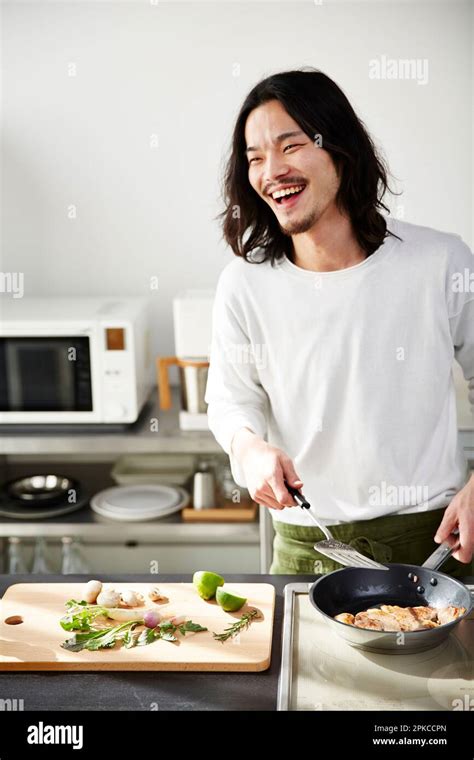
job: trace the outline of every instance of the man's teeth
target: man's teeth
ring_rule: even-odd
[[[304,187],[304,185],[299,186],[294,186],[280,190],[276,191],[272,194],[272,199],[276,200],[285,196],[293,194],[301,191]]]

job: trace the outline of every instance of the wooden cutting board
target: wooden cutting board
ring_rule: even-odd
[[[60,628],[59,621],[66,611],[65,602],[70,599],[81,600],[82,583],[16,584],[9,587],[0,603],[0,671],[99,670],[148,671],[263,671],[270,666],[275,596],[275,588],[269,583],[227,583],[226,588],[249,600],[239,612],[227,613],[213,600],[207,601],[201,599],[191,583],[159,583],[158,577],[155,583],[104,584],[109,588],[114,587],[119,591],[132,588],[146,596],[156,584],[168,601],[156,603],[146,601],[146,607],[154,607],[163,613],[183,615],[210,630],[203,632],[177,634],[180,643],[160,640],[144,646],[126,649],[119,643],[114,648],[92,651],[69,652],[60,645],[73,634]],[[257,608],[261,615],[235,638],[229,639],[223,643],[214,639],[211,632],[221,633],[250,608]],[[7,624],[4,620],[12,616],[22,616],[23,623],[15,625]]]

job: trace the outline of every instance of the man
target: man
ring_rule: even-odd
[[[474,482],[458,442],[452,360],[460,362],[474,402],[474,268],[472,252],[460,237],[381,215],[382,198],[388,186],[386,170],[365,128],[342,91],[330,78],[314,69],[279,73],[260,82],[248,95],[237,118],[225,180],[224,237],[237,257],[220,274],[214,307],[213,334],[206,399],[210,429],[230,457],[235,482],[248,488],[252,498],[271,509],[275,531],[272,573],[327,572],[340,566],[315,552],[313,544],[324,537],[286,489],[284,481],[300,489],[335,536],[377,560],[421,564],[442,540],[460,545],[442,570],[457,576],[471,574],[474,542]]]

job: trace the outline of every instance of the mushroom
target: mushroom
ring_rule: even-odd
[[[120,594],[113,589],[106,589],[101,591],[97,598],[97,604],[104,607],[109,608],[114,608],[119,606],[120,602]]]
[[[143,603],[143,599],[142,595],[132,590],[126,590],[121,593],[121,599],[124,604],[129,607],[137,607]]]
[[[158,587],[153,587],[155,588],[152,588],[148,595],[151,600],[153,601],[157,601],[163,598],[164,598],[160,591]]]
[[[96,601],[98,596],[101,592],[102,588],[102,582],[95,580],[91,580],[84,586],[81,598],[89,604],[94,604]]]

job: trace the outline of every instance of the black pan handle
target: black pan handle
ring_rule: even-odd
[[[452,547],[448,542],[444,542],[438,546],[423,564],[422,567],[426,569],[435,571],[439,569],[444,563],[459,547],[459,540],[453,542]],[[460,532],[456,529],[451,535],[451,537],[458,538]]]
[[[284,479],[284,484],[289,492],[295,499],[300,506],[305,509],[310,509],[310,505],[300,490],[288,484],[289,483]]]

